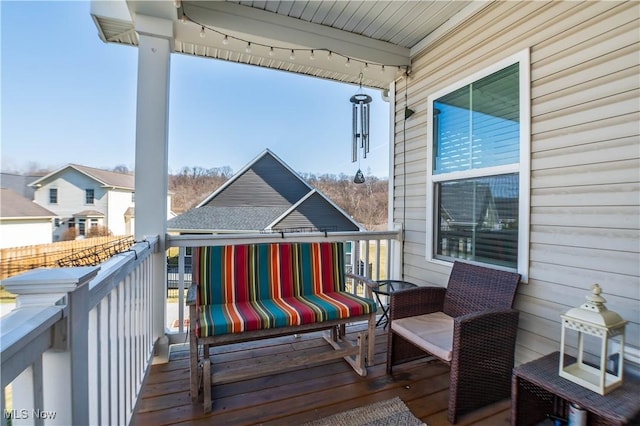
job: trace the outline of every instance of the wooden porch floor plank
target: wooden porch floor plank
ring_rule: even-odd
[[[448,425],[447,412],[449,377],[447,365],[439,362],[418,361],[395,367],[393,375],[386,375],[386,333],[377,328],[374,366],[369,368],[366,377],[359,377],[345,361],[338,360],[289,372],[218,385],[213,388],[213,412],[205,416],[201,404],[191,404],[189,393],[189,380],[188,347],[179,347],[171,353],[169,364],[152,366],[141,394],[131,425],[201,424],[250,425],[254,424],[277,425],[294,425],[379,401],[399,396],[415,415],[431,426]],[[272,358],[281,354],[301,351],[315,347],[331,347],[316,333],[296,338],[289,336],[255,342],[249,342],[212,348],[214,368],[232,368],[263,357]],[[459,419],[459,426],[507,424],[509,420],[509,403],[505,401],[479,410]],[[353,339],[362,326],[348,327],[348,336]]]

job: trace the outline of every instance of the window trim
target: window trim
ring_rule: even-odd
[[[85,191],[85,205],[95,205],[95,189],[91,188],[86,188]],[[92,202],[89,202],[89,191],[91,191],[91,198]]]
[[[59,196],[59,192],[57,187],[52,187],[48,188],[48,204],[57,205],[58,203]],[[54,202],[50,201],[52,200],[52,195],[54,192],[55,190],[55,200]]]
[[[426,261],[445,266],[451,266],[451,262],[446,261],[435,258],[434,248],[435,222],[435,192],[434,188],[436,183],[473,177],[484,177],[517,172],[519,176],[519,211],[517,272],[521,274],[523,283],[528,280],[530,228],[530,183],[531,161],[531,92],[530,53],[528,48],[505,58],[431,94],[427,98],[427,132],[426,223]],[[433,102],[445,95],[459,89],[507,67],[519,62],[520,122],[520,144],[519,163],[485,168],[472,171],[459,171],[433,175],[433,114]],[[502,267],[498,265],[489,264],[496,269],[515,270],[512,268]],[[465,262],[487,265],[486,263],[469,261]]]

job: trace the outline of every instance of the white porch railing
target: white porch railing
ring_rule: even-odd
[[[172,247],[178,247],[177,297],[177,303],[167,304],[167,318],[170,326],[176,323],[177,327],[168,326],[166,331],[172,343],[185,342],[187,328],[185,322],[185,291],[191,283],[189,279],[185,279],[186,249],[190,247],[256,243],[289,242],[344,241],[347,245],[347,272],[354,272],[375,280],[396,278],[399,276],[401,230],[390,231],[352,232],[305,232],[216,235],[207,234],[193,235],[167,236],[166,241],[167,248]],[[357,293],[359,291],[347,282],[347,289]]]
[[[90,424],[95,425],[129,424],[143,380],[153,355],[154,340],[152,322],[152,277],[154,253],[158,251],[158,238],[154,237],[144,242],[136,243],[129,252],[116,255],[98,267],[88,267],[34,270],[6,280],[3,284],[7,290],[17,295],[15,309],[1,319],[2,424],[6,425],[10,417],[12,425],[33,424]]]
[[[129,252],[117,255],[97,267],[84,267],[34,270],[4,281],[5,289],[17,295],[16,308],[1,319],[0,351],[2,392],[2,425],[6,425],[10,417],[12,425],[128,424],[131,419],[145,375],[152,358],[155,340],[153,318],[154,301],[165,294],[152,293],[156,256],[151,256],[158,251],[158,237],[136,243]],[[398,230],[381,232],[301,233],[213,236],[167,236],[167,247],[179,247],[179,284],[181,289],[187,288],[184,276],[186,247],[283,241],[342,241],[351,243],[350,270],[374,279],[393,278],[400,263],[398,248],[401,234]],[[178,291],[178,332],[185,333],[184,291]],[[174,342],[184,336],[175,334]]]

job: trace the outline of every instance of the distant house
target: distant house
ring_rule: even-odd
[[[34,201],[40,205],[56,213],[58,217],[55,224],[53,235],[53,240],[58,242],[64,232],[70,228],[76,228],[78,237],[83,237],[92,226],[103,226],[107,228],[115,235],[123,235],[132,233],[132,227],[130,223],[125,221],[125,213],[134,203],[134,178],[133,174],[118,173],[74,164],[69,164],[33,182],[31,186],[35,188]]]
[[[56,214],[49,210],[35,203],[29,199],[11,189],[5,188],[0,188],[0,248],[52,243],[52,225]]]
[[[135,179],[133,174],[121,173],[74,164],[69,164],[36,180],[29,185],[35,189],[34,201],[40,205],[54,212],[57,217],[54,224],[53,241],[59,241],[63,233],[70,228],[75,228],[79,237],[84,237],[91,227],[98,226],[104,226],[115,235],[129,235],[134,233],[134,205],[135,195],[134,191]],[[167,196],[168,207],[171,197]]]
[[[363,228],[347,214],[324,195],[305,181],[276,155],[267,149],[203,201],[196,207],[168,221],[168,231],[182,233],[245,233],[269,231],[358,231]]]

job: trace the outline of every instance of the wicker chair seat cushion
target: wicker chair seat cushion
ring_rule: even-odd
[[[369,314],[376,311],[376,303],[372,300],[363,298],[344,292],[333,292],[297,297],[265,299],[248,302],[241,302],[199,306],[198,311],[199,320],[198,337],[207,337],[234,333],[307,324],[339,319],[344,319]]]
[[[454,319],[442,312],[433,313],[393,320],[391,324],[392,331],[401,336],[423,350],[445,361],[451,361],[452,357]]]

